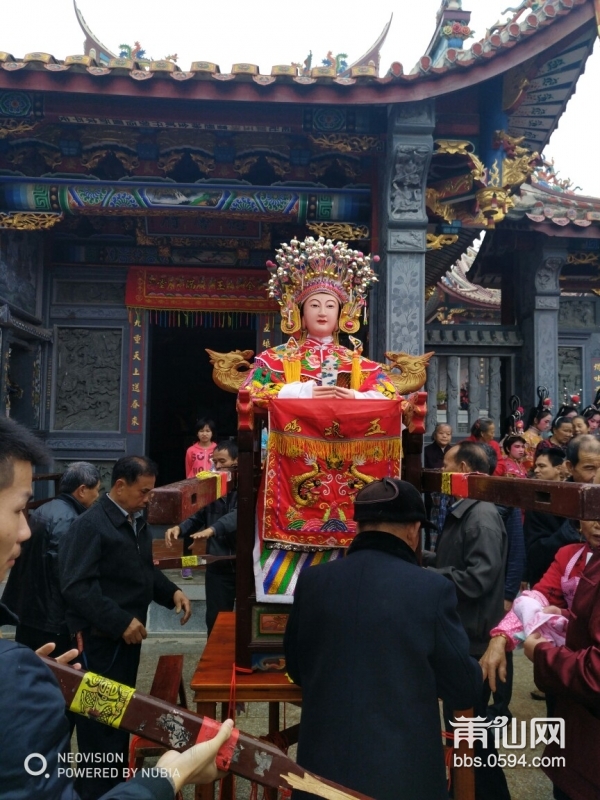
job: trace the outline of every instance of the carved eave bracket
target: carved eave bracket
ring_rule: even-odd
[[[329,134],[310,135],[309,138],[311,142],[321,148],[337,152],[346,153],[363,153],[375,151],[382,152],[384,144],[380,137],[372,135],[351,135],[339,133],[331,133]]]
[[[436,235],[427,233],[427,250],[440,250],[457,242],[458,240],[458,235],[452,234],[446,234]]]
[[[53,338],[52,330],[36,326],[26,322],[12,315],[9,305],[5,304],[0,307],[0,327],[11,330],[18,334],[20,339],[31,340],[35,340],[45,342],[51,342]]]
[[[354,241],[365,240],[369,239],[370,233],[368,226],[362,225],[360,226],[347,223],[308,222],[307,226],[309,230],[318,236],[322,236],[327,239],[331,239],[336,241],[340,240],[345,242]]]
[[[64,218],[64,214],[60,213],[34,212],[20,212],[8,213],[0,212],[0,230],[14,230],[27,231],[46,230],[51,228]]]
[[[39,122],[26,122],[20,119],[11,118],[7,119],[2,119],[0,122],[0,140],[6,138],[10,135],[17,135],[31,132],[38,126]]]
[[[467,140],[436,139],[434,156],[450,156],[468,168],[475,199],[475,209],[471,199],[449,201],[459,192],[465,194],[465,175],[434,184],[427,189],[427,206],[430,212],[448,223],[459,222],[467,226],[493,229],[502,220],[514,205],[511,195],[528,179],[539,161],[539,153],[531,153],[522,143],[525,137],[515,138],[500,130],[494,133],[493,147],[498,156],[487,167],[475,152],[473,143]]]

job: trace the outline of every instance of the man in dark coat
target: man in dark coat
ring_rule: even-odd
[[[504,526],[495,504],[471,499],[460,499],[451,506],[443,531],[438,540],[436,554],[424,553],[424,562],[454,584],[458,604],[458,614],[469,638],[469,653],[476,658],[482,658],[490,639],[490,631],[504,615],[505,572],[508,544]],[[444,471],[466,473],[475,472],[489,474],[489,460],[481,446],[473,442],[465,441],[447,451],[444,457]],[[505,800],[510,798],[505,778],[501,768],[497,765],[475,768],[476,800]],[[487,681],[476,706],[479,710],[486,709],[492,691]],[[494,699],[504,709],[509,705],[507,696]],[[451,717],[451,708],[445,702],[444,713],[447,720]],[[489,736],[486,745],[488,753],[493,753],[492,740]]]
[[[428,525],[421,496],[410,483],[388,478],[367,485],[357,496],[354,510],[359,529],[346,558],[304,570],[299,577],[284,643],[288,674],[304,691],[297,761],[305,768],[379,800],[445,800],[447,796],[438,704],[439,696],[456,709],[471,708],[481,693],[480,666],[468,656],[468,640],[457,616],[455,590],[447,580],[419,567],[415,555],[421,525]],[[297,791],[293,798],[310,798]]]
[[[28,518],[31,536],[23,545],[21,555],[10,573],[2,599],[4,604],[20,619],[16,629],[15,640],[35,650],[51,641],[55,643],[54,656],[60,655],[73,647],[66,623],[64,604],[60,591],[58,572],[58,543],[74,521],[98,499],[100,485],[100,472],[93,464],[84,461],[69,464],[62,476],[57,497],[34,510]]]
[[[146,637],[146,623],[148,608],[152,600],[165,607],[184,611],[182,625],[189,619],[191,608],[188,598],[153,564],[151,536],[142,515],[156,479],[157,467],[150,459],[140,456],[128,456],[117,461],[113,469],[111,491],[74,522],[59,543],[59,566],[61,590],[66,604],[66,619],[71,633],[80,633],[83,647],[82,662],[86,669],[130,686],[135,686],[142,642]],[[82,717],[77,719],[78,748],[81,753],[116,754],[123,757],[123,765],[127,765],[129,735],[121,730],[98,725],[92,720]],[[78,780],[77,789],[84,800],[95,800],[123,778],[92,778]]]
[[[27,647],[14,641],[0,639],[0,754],[2,769],[0,794],[4,800],[78,800],[70,774],[68,758],[70,741],[69,725],[65,714],[65,701],[55,677],[42,660]],[[0,416],[0,583],[8,571],[14,567],[22,546],[31,537],[24,512],[31,494],[32,464],[46,463],[50,456],[34,435],[10,419]],[[230,735],[231,725],[229,720],[213,740],[197,745],[184,753],[167,752],[156,765],[171,777],[144,777],[139,773],[130,781],[112,790],[103,800],[173,800],[174,794],[187,784],[213,781],[218,776],[214,759],[218,749]],[[4,605],[0,602],[0,625],[15,624],[16,619]],[[78,653],[72,649],[57,660],[66,663]],[[52,644],[38,651],[41,656],[52,652]],[[100,768],[113,768],[105,762]]]
[[[191,552],[190,547],[195,539],[206,539],[206,554],[217,556],[236,555],[237,511],[237,491],[233,490],[217,500],[202,508],[179,525],[170,528],[164,533],[167,546],[172,547],[172,540],[181,536],[184,541],[184,553]],[[207,565],[205,573],[206,613],[207,636],[209,637],[220,611],[233,611],[236,597],[236,575],[235,560],[212,562]],[[238,446],[234,440],[225,440],[217,444],[212,456],[212,461],[217,472],[237,469]]]

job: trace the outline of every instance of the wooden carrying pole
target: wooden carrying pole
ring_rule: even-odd
[[[153,558],[153,564],[161,570],[189,568],[200,568],[204,567],[208,564],[223,561],[232,561],[236,559],[236,555],[224,556],[200,555],[192,555],[188,556],[180,556]]]
[[[215,736],[220,726],[216,721],[150,696],[139,693],[134,689],[90,672],[81,671],[58,663],[54,659],[44,658],[45,663],[55,675],[69,710],[108,725],[137,735],[170,749],[185,750],[197,743],[209,740]],[[373,800],[367,796],[307,772],[271,743],[255,738],[234,728],[230,738],[219,751],[216,761],[218,768],[271,788],[280,789],[298,789],[329,800]]]
[[[571,482],[558,482],[502,477],[493,477],[477,473],[447,473],[431,470],[423,470],[421,477],[421,491],[426,492],[441,492],[459,497],[486,501],[501,505],[516,507],[526,510],[545,512],[572,519],[600,519],[600,485]]]

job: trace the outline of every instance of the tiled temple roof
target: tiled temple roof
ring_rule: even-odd
[[[521,46],[533,37],[539,36],[547,29],[558,25],[567,17],[577,17],[578,28],[594,18],[593,0],[546,0],[540,8],[487,33],[484,38],[465,49],[448,48],[440,62],[435,64],[431,56],[424,55],[410,72],[405,73],[401,63],[394,62],[385,76],[379,78],[377,66],[360,64],[349,69],[349,75],[337,76],[335,67],[313,67],[309,75],[299,75],[296,67],[288,64],[272,66],[270,74],[261,74],[257,65],[246,63],[233,64],[229,72],[222,72],[219,65],[205,61],[194,61],[188,70],[182,70],[177,64],[167,60],[152,61],[143,69],[135,60],[124,58],[111,58],[106,66],[101,66],[88,55],[71,55],[62,60],[44,52],[32,52],[19,59],[7,52],[0,52],[0,67],[9,72],[40,70],[58,74],[69,72],[84,72],[101,81],[111,76],[126,76],[136,82],[163,79],[184,83],[188,81],[208,81],[214,84],[251,82],[265,89],[274,84],[291,84],[297,87],[320,85],[349,89],[348,100],[352,99],[352,87],[368,85],[376,89],[396,86],[400,87],[439,81],[449,75],[465,76],[464,85],[486,79],[487,75],[477,76],[477,69],[496,59],[500,61],[510,51]],[[454,83],[444,91],[454,91],[461,88],[462,84]],[[378,91],[373,91],[372,102],[379,101]],[[426,96],[433,96],[438,91],[431,91]]]

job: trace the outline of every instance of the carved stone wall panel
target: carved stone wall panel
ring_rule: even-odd
[[[538,268],[535,275],[535,289],[538,294],[549,294],[556,293],[560,291],[559,281],[560,273],[565,262],[563,258],[553,256],[546,259]]]
[[[43,241],[41,237],[33,235],[27,232],[11,231],[2,231],[0,235],[0,298],[7,302],[15,309],[23,311],[30,315],[37,317],[40,311],[39,298],[41,286],[41,275],[43,260]]]
[[[111,481],[112,471],[116,460],[103,460],[85,459],[98,468],[100,475],[101,490],[108,492],[111,486]],[[63,472],[66,468],[74,459],[56,460],[54,462],[56,472]]]
[[[74,306],[68,305],[62,306],[52,305],[50,309],[50,314],[51,318],[56,320],[67,319],[84,319],[89,320],[93,319],[108,320],[126,320],[128,316],[126,308],[82,306]]]
[[[557,310],[559,309],[559,303],[560,299],[559,296],[546,296],[542,295],[535,298],[535,310],[544,310],[548,309]]]
[[[398,143],[394,151],[394,160],[389,203],[389,214],[391,219],[395,221],[423,218],[425,198],[424,183],[432,153],[432,149],[426,144],[410,144]]]
[[[79,450],[94,451],[115,451],[117,452],[126,450],[126,439],[112,439],[100,438],[90,439],[76,438],[66,439],[52,438],[45,441],[47,445],[51,450],[64,450],[75,451]]]
[[[388,252],[402,252],[409,251],[426,252],[426,232],[424,228],[423,230],[388,230]]]
[[[33,429],[40,429],[42,397],[42,348],[41,344],[34,345],[34,356],[32,368],[32,388],[31,393],[32,415]]]
[[[113,328],[58,327],[55,355],[56,361],[54,430],[89,431],[119,431],[120,423],[121,370],[122,354],[122,330]]]
[[[552,399],[556,405],[559,397],[558,386],[558,327],[557,323],[558,315],[556,311],[536,311],[535,316],[534,328],[535,344],[535,385],[544,385],[548,387]]]
[[[585,328],[594,329],[596,326],[596,304],[593,300],[573,299],[561,299],[560,303],[558,321],[559,326],[566,328]]]
[[[433,101],[423,101],[421,102],[415,102],[405,103],[394,106],[391,112],[393,133],[404,133],[409,130],[419,132],[423,130],[428,133],[433,127],[435,123],[435,105]]]
[[[578,394],[583,391],[583,356],[581,347],[558,347],[558,392],[557,403],[566,401],[568,396],[575,393]]]
[[[423,255],[406,253],[406,254],[389,253],[386,260],[387,278],[386,350],[402,351],[416,355],[424,352],[424,263]]]
[[[54,294],[53,303],[57,305],[94,305],[125,306],[125,282],[101,281],[83,281],[61,280],[55,279],[53,285]]]

